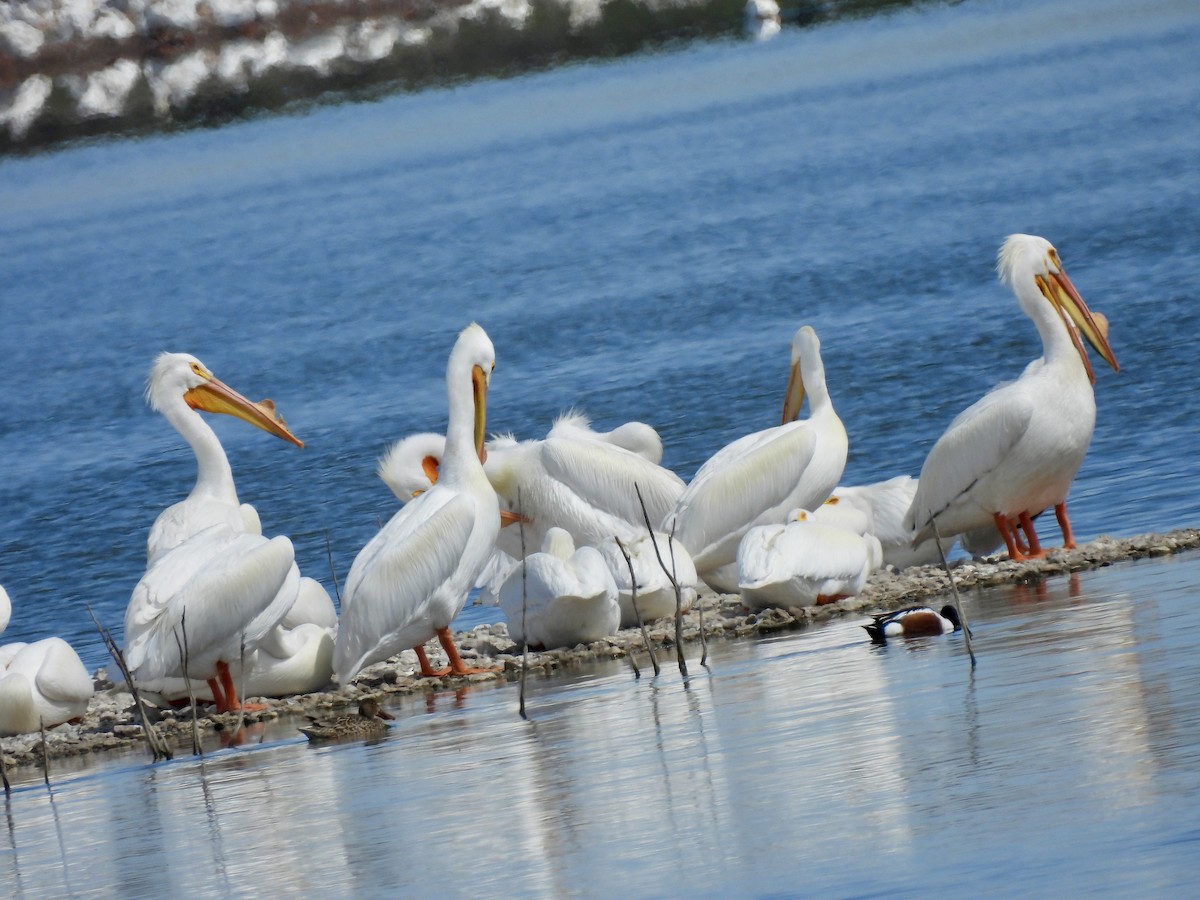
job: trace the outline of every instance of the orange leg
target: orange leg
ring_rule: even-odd
[[[837,594],[833,595],[818,595],[816,599],[816,605],[824,605],[838,602],[840,600],[849,598],[852,595],[846,594]]]
[[[1067,512],[1066,502],[1055,505],[1055,514],[1061,530],[1063,538],[1063,549],[1074,549],[1076,546],[1074,539]]]
[[[1046,556],[1046,551],[1041,548],[1032,519],[1028,512],[1022,512],[1019,517],[1020,524],[1025,533],[1028,540],[1028,556],[1031,558],[1041,558]]]
[[[223,661],[218,661],[217,666],[218,675],[224,692],[224,705],[220,700],[216,700],[216,694],[214,690],[214,698],[217,703],[217,712],[228,712],[241,710],[250,711],[261,711],[267,708],[264,704],[240,703],[228,664]]]
[[[1020,528],[1021,527],[1019,519],[1008,520],[1009,526],[1012,531],[1014,540],[1019,552],[1028,556],[1029,550],[1029,545]]]
[[[479,668],[466,666],[462,660],[454,643],[448,626],[438,630],[437,634],[439,641],[449,657],[451,673],[458,675],[495,672],[500,670],[494,667],[487,667]]]
[[[215,678],[208,678],[207,682],[213,697],[214,702],[216,705],[218,712],[224,711],[226,707],[226,701],[223,692],[217,679]]]
[[[440,677],[450,674],[451,670],[449,667],[442,669],[434,669],[431,665],[422,645],[414,648],[420,664],[420,669],[422,677]]]
[[[1020,562],[1029,559],[1020,549],[1015,534],[1015,530],[1004,516],[999,513],[994,513],[993,518],[997,529],[1005,541],[1006,547],[1011,560]]]

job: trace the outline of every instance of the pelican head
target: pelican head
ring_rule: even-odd
[[[1016,292],[1022,280],[1032,278],[1042,296],[1062,319],[1090,378],[1094,382],[1094,375],[1086,352],[1079,339],[1080,333],[1114,370],[1119,372],[1120,368],[1107,339],[1107,319],[1102,327],[1091,312],[1067,275],[1055,247],[1042,237],[1015,233],[1009,236],[1001,247],[997,258],[997,270],[1001,281]]]
[[[456,387],[454,382],[461,377],[464,370],[469,371],[472,392],[473,412],[473,439],[475,451],[481,463],[486,462],[487,454],[485,444],[487,395],[495,362],[495,352],[492,342],[483,328],[476,323],[471,323],[460,334],[451,353],[447,371],[447,380],[453,408]]]
[[[794,421],[799,416],[805,395],[805,386],[801,369],[804,359],[814,360],[819,356],[820,343],[815,331],[811,326],[805,325],[796,331],[792,339],[790,374],[783,408],[781,425]]]
[[[254,403],[216,378],[200,360],[190,354],[164,352],[158,356],[151,370],[146,391],[147,402],[156,411],[164,412],[175,398],[182,397],[187,406],[193,409],[231,415],[302,448],[305,444],[292,434],[270,399]]]
[[[378,463],[377,474],[402,502],[407,503],[428,489],[437,482],[440,463],[445,450],[445,436],[435,433],[423,432],[408,436],[392,445]]]

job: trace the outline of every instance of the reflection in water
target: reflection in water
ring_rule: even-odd
[[[529,722],[517,716],[515,687],[483,685],[389,702],[398,722],[383,740],[311,747],[286,725],[257,736],[265,742],[158,765],[137,765],[20,788],[6,804],[4,853],[17,896],[95,893],[152,894],[163,883],[188,885],[190,893],[233,894],[254,883],[281,894],[325,888],[410,895],[498,890],[536,896],[623,894],[922,891],[958,893],[986,882],[1015,891],[1134,886],[1141,877],[1166,890],[1191,882],[1198,870],[1189,846],[1200,789],[1200,703],[1193,690],[1200,668],[1188,640],[1198,614],[1189,594],[1200,566],[1199,557],[1123,566],[1046,582],[1035,604],[1011,588],[976,591],[969,599],[980,661],[973,673],[958,635],[872,645],[853,619],[767,640],[714,643],[710,668],[635,680],[626,663],[606,662],[528,684]]]

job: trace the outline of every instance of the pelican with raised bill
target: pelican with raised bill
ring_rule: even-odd
[[[261,533],[258,515],[253,506],[239,502],[230,465],[217,436],[197,410],[231,415],[301,448],[304,444],[292,434],[270,399],[252,402],[217,378],[200,360],[190,354],[164,352],[156,358],[148,380],[146,397],[150,407],[161,413],[192,448],[197,464],[197,479],[188,497],[170,506],[159,515],[151,529],[147,545],[148,563],[200,531],[214,524],[223,524],[233,530]]]
[[[1044,345],[1041,365],[1031,365],[1014,381],[998,386],[954,419],[927,456],[905,522],[918,543],[938,533],[947,537],[995,523],[1014,561],[1044,555],[1031,518],[1054,506],[1066,549],[1075,546],[1066,506],[1067,494],[1089,446],[1095,424],[1094,374],[1082,341],[1086,340],[1116,372],[1120,368],[1104,333],[1066,273],[1056,249],[1042,237],[1020,234],[1008,237],[999,251],[997,269],[1001,280],[1013,290],[1024,313],[1034,322]],[[1024,550],[1013,523],[1017,523],[1029,542]]]
[[[150,533],[147,570],[133,591],[125,616],[125,657],[136,682],[159,684],[168,678],[185,675],[206,680],[220,712],[241,708],[232,668],[237,671],[254,655],[258,642],[282,620],[295,601],[301,581],[288,537],[264,538],[252,507],[238,502],[230,465],[217,437],[196,410],[230,414],[301,447],[270,401],[252,402],[217,379],[194,355],[164,352],[155,360],[147,390],[147,401],[170,422],[194,450],[198,469],[197,481],[188,497],[160,514]]]
[[[707,581],[736,560],[740,542],[750,528],[760,525],[784,523],[791,509],[811,509],[823,503],[837,485],[846,463],[848,438],[827,391],[818,337],[809,325],[796,330],[792,343],[790,376],[782,414],[782,424],[744,436],[721,449],[700,468],[659,530],[673,535],[689,551],[698,574]],[[804,420],[797,420],[806,393],[809,399],[810,417]],[[709,582],[715,589],[722,590],[728,586]]]
[[[450,354],[446,377],[449,412],[445,451],[440,461],[437,482],[403,506],[359,553],[350,570],[342,600],[342,613],[334,651],[335,679],[345,685],[365,667],[410,648],[416,651],[423,675],[467,674],[490,670],[466,667],[453,642],[449,626],[465,605],[467,595],[492,552],[500,526],[499,502],[483,470],[487,394],[495,360],[493,345],[483,328],[473,323],[460,333]],[[437,636],[451,663],[447,669],[433,670],[422,645]]]

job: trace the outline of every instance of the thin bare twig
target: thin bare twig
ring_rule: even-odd
[[[668,569],[658,546],[639,485],[635,482],[635,491],[641,507],[645,524],[659,564],[672,586],[675,594],[676,602],[675,627],[675,638],[677,662],[681,675],[687,677],[688,673],[685,655],[683,650],[682,627],[682,598],[681,589],[674,571],[674,565]]]
[[[172,632],[177,644],[182,662],[182,672],[191,709],[191,730],[193,749],[193,755],[202,756],[202,752],[196,712],[197,708],[197,701],[189,674],[190,657],[186,629],[186,606],[180,616],[180,628]]]
[[[614,540],[625,560],[630,573],[631,589],[631,603],[648,653],[650,657],[655,676],[660,675],[660,668],[649,635],[637,604],[637,581],[630,555],[619,538],[614,535]],[[631,653],[630,658],[635,671],[635,677],[640,677],[640,673]]]
[[[245,630],[240,635],[239,654],[239,690],[238,717],[235,728],[234,735],[236,741],[244,725],[245,719],[246,688],[245,643]]]
[[[152,754],[152,759],[156,762],[160,759],[171,759],[173,754],[154,728],[150,720],[146,705],[126,663],[123,654],[110,633],[99,621],[89,604],[87,609],[101,636],[106,647],[121,671],[133,697],[141,719],[143,733]]]
[[[519,683],[519,713],[522,719],[528,720],[525,704],[526,681],[528,668],[528,653],[529,647],[527,629],[527,574],[525,534],[520,491],[518,486],[517,493],[517,507],[515,511],[518,517],[518,523],[521,552],[522,588],[522,608],[521,625],[523,650],[522,655],[522,665]]]
[[[42,757],[44,780],[47,788],[50,788],[49,771],[49,755],[46,737],[44,718],[39,717],[40,741],[41,741]]]
[[[335,590],[335,594],[338,600],[339,608],[341,603],[341,599],[340,589],[333,558],[330,534],[329,530],[325,529],[325,537],[327,556],[331,576]]]
[[[973,652],[971,633],[964,614],[961,601],[953,575],[948,564],[936,523],[931,518],[930,523],[933,528],[935,541],[941,561],[950,582],[954,603],[964,635],[965,644],[973,670],[976,664],[976,658]]]
[[[11,796],[11,784],[8,778],[6,766],[2,749],[0,749],[0,781],[2,781],[6,797]]]

